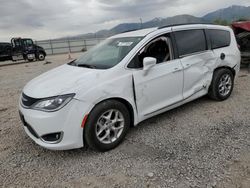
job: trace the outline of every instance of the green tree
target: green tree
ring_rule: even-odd
[[[246,21],[250,21],[250,19],[244,18],[240,18],[234,21],[237,22],[241,22]]]
[[[213,23],[220,25],[227,26],[231,25],[231,23],[229,21],[221,19],[216,19],[216,21],[215,19]]]

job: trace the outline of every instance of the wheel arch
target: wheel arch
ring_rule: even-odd
[[[42,54],[46,57],[47,55],[45,51],[43,50],[39,50],[41,49],[37,50],[36,55],[39,56],[37,55]]]
[[[130,118],[130,126],[133,127],[135,123],[135,111],[131,103],[127,100],[123,98],[119,97],[114,97],[110,98],[107,98],[98,102],[99,103],[95,104],[91,111],[99,104],[103,102],[111,100],[115,100],[120,102],[125,105],[129,112]]]
[[[220,69],[226,69],[230,70],[233,74],[234,78],[236,74],[236,73],[235,69],[228,66],[220,66],[222,67],[217,67],[214,71],[214,72]]]

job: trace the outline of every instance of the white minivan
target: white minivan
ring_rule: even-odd
[[[228,27],[203,24],[187,24],[183,25],[170,26],[140,30],[120,34],[107,39],[84,54],[78,59],[47,72],[32,80],[25,86],[21,95],[19,109],[25,131],[35,142],[43,147],[54,150],[64,150],[87,146],[98,151],[106,151],[114,148],[122,142],[129,128],[146,119],[174,108],[200,97],[206,95],[218,101],[225,100],[230,96],[234,86],[234,81],[240,68],[240,54],[233,31]]]

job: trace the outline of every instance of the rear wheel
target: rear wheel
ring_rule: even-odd
[[[208,95],[213,99],[218,100],[216,101],[221,101],[225,100],[229,98],[233,90],[234,84],[234,77],[232,71],[231,71],[228,69],[223,68],[215,71],[214,74],[212,82],[209,90],[209,94]]]
[[[84,133],[85,140],[88,146],[94,150],[103,151],[107,151],[112,149],[119,145],[123,140],[130,126],[130,117],[129,112],[125,105],[118,101],[114,100],[108,100],[110,101],[105,101],[99,104],[93,109],[89,115],[87,122],[85,126]]]

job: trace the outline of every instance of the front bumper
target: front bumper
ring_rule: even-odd
[[[39,145],[45,148],[53,150],[66,150],[71,149],[80,148],[84,146],[83,139],[83,129],[81,128],[81,124],[84,117],[87,112],[87,105],[83,102],[74,99],[69,102],[66,106],[58,111],[54,112],[44,112],[36,110],[31,109],[27,109],[19,105],[20,116],[22,121],[24,125],[24,129],[28,136],[33,140]],[[55,142],[49,142],[44,140],[43,137],[45,135],[51,134],[54,133],[61,133],[59,139]]]

